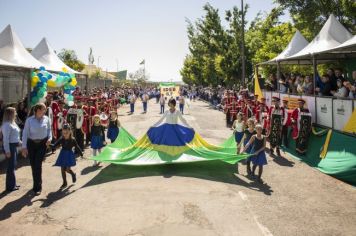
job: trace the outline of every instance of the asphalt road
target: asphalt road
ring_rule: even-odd
[[[27,159],[20,159],[16,173],[17,181],[21,186],[20,191],[0,195],[0,225],[1,235],[140,235],[148,236],[165,235],[208,235],[356,235],[356,188],[325,175],[290,157],[278,158],[268,157],[268,165],[264,168],[263,178],[266,184],[259,184],[245,177],[245,165],[239,163],[239,172],[235,166],[216,161],[212,162],[145,167],[130,167],[104,164],[100,168],[92,167],[92,161],[85,159],[79,159],[75,168],[78,178],[77,184],[69,185],[65,190],[58,190],[62,182],[59,168],[53,166],[58,153],[48,157],[43,166],[43,193],[35,198],[30,190],[32,186],[31,170]],[[191,103],[185,118],[206,140],[214,144],[218,144],[231,135],[231,130],[225,127],[224,114],[212,109],[205,103],[198,101]],[[142,105],[137,102],[137,114],[127,116],[128,106],[120,110],[120,120],[123,126],[136,137],[143,135],[150,126],[159,119],[159,106],[150,100],[148,114],[141,114]],[[5,166],[1,163],[0,189],[5,189]],[[86,148],[85,157],[91,156],[91,150]]]

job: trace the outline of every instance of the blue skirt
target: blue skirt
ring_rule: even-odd
[[[102,136],[92,136],[91,141],[91,148],[94,149],[100,149],[105,146],[103,144],[104,141]]]
[[[244,133],[245,132],[235,132],[235,139],[236,143],[240,143],[243,137]]]
[[[119,128],[117,127],[109,127],[107,133],[107,139],[108,137],[111,141],[115,141],[118,136],[119,132]]]
[[[68,150],[62,149],[60,152],[58,157],[54,165],[54,166],[65,167],[71,167],[76,165],[75,155],[73,151],[72,150]]]
[[[262,151],[258,153],[258,155],[251,156],[251,160],[254,165],[267,165],[267,161],[265,151]]]
[[[246,150],[245,152],[248,154],[249,154],[253,153],[251,152],[252,150],[252,146],[254,145],[250,145]],[[244,146],[246,146],[249,141],[250,140],[246,140],[245,138],[244,142]],[[247,162],[251,161],[252,156],[249,156],[246,160]]]

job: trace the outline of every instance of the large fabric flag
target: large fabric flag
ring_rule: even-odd
[[[138,141],[123,128],[120,128],[120,132],[118,137],[114,143],[109,145],[97,156],[90,158],[97,161],[125,165],[154,165],[176,163],[181,163],[202,161],[219,160],[233,164],[249,156],[246,154],[236,154],[236,144],[233,136],[226,140],[222,145],[218,146],[212,145],[208,143],[197,133],[193,129],[177,124],[172,124],[164,123],[157,127],[151,127]]]
[[[263,94],[261,89],[260,86],[258,78],[257,72],[255,72],[254,81],[254,91],[255,95],[259,95],[258,96],[259,101],[262,97],[263,99]]]

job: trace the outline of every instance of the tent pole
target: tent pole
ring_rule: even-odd
[[[315,96],[316,81],[317,77],[317,68],[316,59],[314,55],[313,55],[312,59],[313,65],[313,74],[314,78],[313,89],[314,92],[313,92]]]
[[[35,70],[31,69],[30,68],[28,75],[27,91],[27,104],[28,112],[30,112],[31,108],[30,104],[32,103],[30,103],[31,95],[30,97],[31,89],[31,81],[32,77],[31,79],[32,72]]]

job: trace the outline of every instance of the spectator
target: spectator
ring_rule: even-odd
[[[327,72],[327,76],[328,75],[331,87],[332,92],[333,91],[337,91],[338,87],[337,89],[337,76],[336,78],[335,73],[333,69],[331,68],[329,68]]]
[[[330,92],[332,93],[334,97],[342,98],[347,97],[348,93],[348,90],[347,89],[343,84],[341,79],[338,79],[337,82],[338,90],[336,92],[332,91]]]
[[[308,95],[312,95],[313,93],[313,84],[311,79],[310,76],[306,76],[304,80],[303,87],[302,85],[303,89],[303,94]]]
[[[356,71],[353,71],[352,75],[353,81],[352,83],[348,81],[346,81],[345,80],[344,85],[349,91],[348,97],[353,99],[356,98]]]
[[[282,74],[281,73],[281,77],[279,81],[279,92],[283,93],[287,93],[288,88],[287,85],[285,76]]]
[[[292,76],[288,79],[287,84],[288,89],[288,93],[296,94],[297,90],[296,92],[295,82],[294,84],[295,77],[294,75],[290,75]]]
[[[336,70],[335,68],[335,74],[336,78],[341,80],[342,84],[345,80],[345,79],[342,74],[343,74],[343,72],[341,68],[337,68]]]
[[[319,95],[324,96],[332,96],[331,91],[332,86],[331,85],[330,79],[328,74],[324,74],[322,77],[322,80],[324,87],[322,88],[317,87],[315,91],[319,93]]]
[[[2,124],[3,116],[5,108],[5,106],[3,100],[0,99],[0,126]]]
[[[297,76],[296,78],[295,85],[297,93],[301,95],[302,93],[303,95],[303,88],[304,78],[301,76]]]

